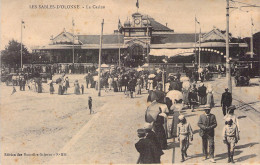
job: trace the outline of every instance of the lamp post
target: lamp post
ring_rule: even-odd
[[[21,20],[21,49],[20,47],[21,51],[20,49],[21,59],[21,71],[23,68],[23,59],[22,55],[23,51],[22,44],[23,46],[22,41],[22,31],[24,22],[25,21]]]
[[[227,3],[226,8],[226,76],[229,92],[233,93],[232,92],[232,87],[231,72],[230,64],[229,55],[229,7],[230,9],[229,4],[229,0],[226,0]]]

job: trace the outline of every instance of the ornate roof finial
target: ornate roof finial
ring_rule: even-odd
[[[63,30],[64,34],[66,31],[65,27]]]

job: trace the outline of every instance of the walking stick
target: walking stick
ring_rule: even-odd
[[[140,154],[139,156],[136,164],[140,164]]]

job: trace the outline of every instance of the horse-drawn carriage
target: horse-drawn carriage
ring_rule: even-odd
[[[238,86],[248,86],[250,82],[249,70],[248,66],[237,66],[237,68],[235,70],[235,85]]]

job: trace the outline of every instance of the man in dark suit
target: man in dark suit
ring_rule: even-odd
[[[217,126],[217,123],[215,115],[210,113],[211,109],[207,107],[206,109],[205,107],[205,113],[199,116],[198,126],[200,127],[200,136],[202,137],[203,153],[205,157],[204,160],[206,160],[208,155],[208,142],[209,144],[209,155],[211,159],[209,160],[213,163],[215,163],[214,156],[214,130]]]
[[[223,114],[224,116],[228,113],[227,110],[230,105],[231,107],[232,101],[232,95],[229,91],[228,93],[228,88],[226,88],[224,93],[222,94],[221,103]]]

